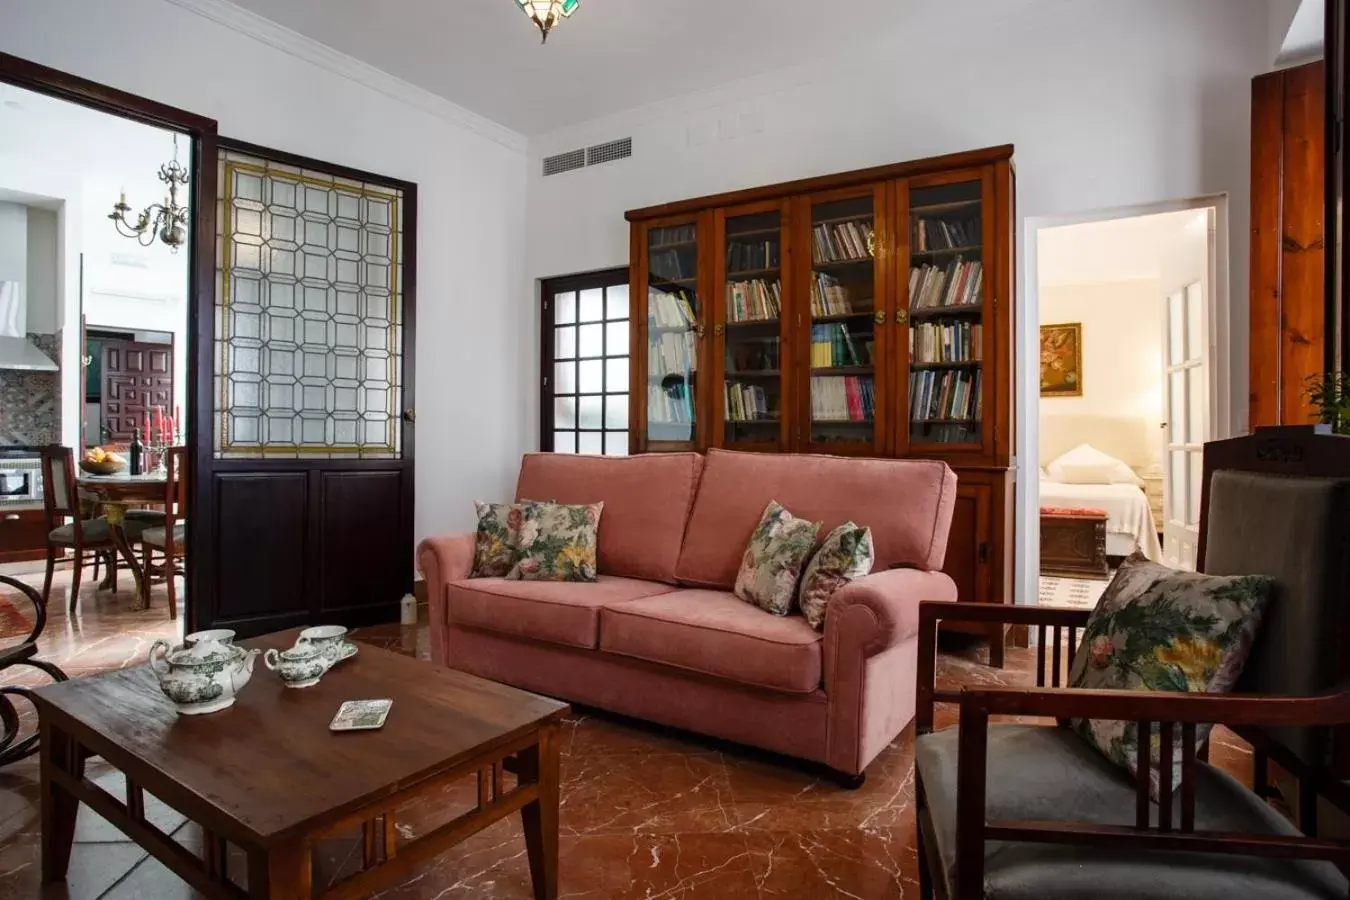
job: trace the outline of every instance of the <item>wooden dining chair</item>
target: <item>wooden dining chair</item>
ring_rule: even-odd
[[[64,557],[67,551],[73,552],[71,592],[69,610],[73,615],[77,607],[83,565],[87,559],[106,553],[114,557],[117,551],[107,519],[103,517],[86,518],[77,492],[73,451],[67,447],[52,445],[43,449],[41,457],[47,536],[47,566],[42,596],[45,605],[49,602],[55,567],[59,557]],[[116,588],[116,569],[110,565],[114,592]]]
[[[163,525],[147,528],[141,533],[142,561],[147,583],[153,584],[156,579],[152,565],[156,551],[162,558],[162,578],[166,584],[171,618],[177,617],[176,576],[186,572],[177,562],[185,558],[187,549],[187,492],[186,447],[170,447],[165,454],[166,475]]]

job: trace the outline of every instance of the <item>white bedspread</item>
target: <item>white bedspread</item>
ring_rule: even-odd
[[[1150,560],[1162,562],[1162,552],[1151,510],[1145,493],[1136,486],[1128,484],[1069,484],[1048,480],[1043,475],[1040,484],[1040,506],[1079,508],[1100,508],[1108,514],[1107,529],[1108,543],[1119,546],[1121,541],[1111,540],[1114,534],[1130,540],[1134,549],[1140,550]]]

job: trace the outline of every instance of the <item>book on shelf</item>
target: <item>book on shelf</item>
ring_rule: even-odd
[[[972,217],[962,218],[947,217],[941,218],[919,218],[915,221],[913,231],[913,243],[919,252],[978,246],[982,241],[981,218],[977,215]]]
[[[981,371],[977,370],[926,370],[911,372],[910,399],[910,417],[913,422],[960,420],[981,420],[982,414]]]
[[[818,264],[872,259],[874,255],[874,223],[869,219],[862,218],[843,222],[813,225],[813,261]]]
[[[827,273],[815,273],[811,283],[811,308],[813,316],[846,315],[855,311],[847,288],[842,285],[839,279]]]
[[[816,422],[869,422],[873,420],[875,408],[874,383],[871,376],[813,376],[811,385],[812,419]]]
[[[859,346],[845,323],[825,323],[811,326],[811,365],[813,369],[852,366],[863,366],[871,364],[870,352]]]
[[[649,375],[657,378],[672,375],[686,376],[697,369],[698,355],[696,345],[696,335],[693,331],[653,333],[649,340],[648,365]]]
[[[665,387],[659,384],[648,385],[648,410],[647,415],[649,423],[662,424],[692,425],[694,412],[687,382],[669,387]]]
[[[731,281],[726,284],[727,322],[737,322],[777,319],[781,313],[781,282],[777,280],[752,279],[747,281]]]
[[[664,291],[649,289],[648,317],[650,326],[658,328],[694,328],[697,321],[695,301],[692,294],[686,291]]]
[[[963,261],[959,258],[943,266],[925,264],[911,268],[909,287],[911,309],[923,309],[977,305],[981,302],[983,277],[982,263],[978,261]]]
[[[759,241],[746,241],[731,237],[728,241],[727,259],[726,264],[728,272],[760,270],[777,268],[780,264],[780,250],[778,238]]]
[[[982,360],[982,324],[978,322],[958,322],[949,321],[938,323],[913,323],[909,332],[911,362],[916,363],[974,362]]]
[[[768,402],[768,395],[762,386],[728,382],[725,386],[725,417],[727,421],[738,422],[761,421],[773,421],[776,417]]]
[[[677,247],[663,248],[655,247],[648,252],[650,276],[668,280],[686,280],[696,277],[697,269],[697,248],[689,244]]]
[[[696,225],[669,226],[652,230],[649,234],[649,245],[653,249],[676,244],[690,243],[696,241]]]

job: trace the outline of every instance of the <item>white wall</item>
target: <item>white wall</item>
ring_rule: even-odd
[[[624,264],[629,256],[625,209],[732,189],[1004,143],[1016,145],[1018,237],[1024,248],[1027,220],[1214,194],[1229,195],[1232,323],[1247,323],[1250,78],[1270,68],[1272,16],[1263,0],[1048,0],[1030,9],[969,0],[930,4],[926,26],[786,69],[576,126],[530,140],[528,275],[534,278]],[[1018,285],[1018,467],[1031,460],[1027,397],[1035,389],[1034,312],[1027,309],[1024,283]],[[539,175],[542,156],[632,135],[633,159],[544,179]],[[1234,421],[1246,421],[1248,353],[1245,333],[1234,330],[1230,362]],[[1027,542],[1018,541],[1019,597],[1036,595],[1026,573]],[[1029,507],[1019,489],[1018,521],[1025,521]],[[1019,279],[1027,272],[1025,256],[1019,258]]]
[[[59,244],[59,221],[56,211],[29,206],[27,220],[27,268],[28,276],[27,297],[28,319],[27,328],[30,333],[53,334],[60,329],[60,299],[58,294]]]
[[[17,281],[21,283],[26,294],[28,289],[27,266],[27,207],[19,204],[0,201],[0,281]]]
[[[1135,466],[1161,465],[1163,452],[1161,424],[1164,416],[1162,392],[1162,292],[1158,279],[1040,287],[1039,324],[1082,323],[1083,392],[1081,397],[1040,397],[1041,463],[1047,462],[1047,446],[1061,447],[1075,433],[1075,421],[1109,419],[1127,420],[1129,434],[1120,433],[1121,453],[1113,447],[1099,447]]]
[[[473,523],[471,499],[510,496],[521,452],[534,445],[531,411],[537,348],[525,269],[525,161],[522,137],[233,8],[200,0],[123,0],[114,4],[71,0],[6,0],[0,11],[0,49],[216,119],[222,135],[412,181],[419,185],[417,406],[416,449],[418,459],[416,529],[418,537]]]

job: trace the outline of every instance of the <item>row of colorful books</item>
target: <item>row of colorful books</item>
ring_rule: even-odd
[[[695,301],[693,295],[685,291],[666,292],[653,289],[649,291],[648,319],[651,326],[665,328],[693,327],[696,323]]]
[[[957,219],[951,218],[920,218],[915,222],[912,235],[914,246],[919,252],[977,246],[981,244],[981,221],[979,215],[968,218]]]
[[[747,281],[738,281],[728,282],[726,286],[727,321],[734,322],[776,319],[781,315],[781,282],[777,280],[770,282],[764,279],[754,279]]]
[[[694,331],[685,332],[668,332],[652,335],[649,345],[648,374],[655,376],[663,376],[673,374],[684,375],[697,369],[698,354],[695,342],[697,338]]]
[[[729,272],[777,268],[780,264],[780,247],[778,238],[761,241],[745,241],[731,237],[728,244],[726,267]]]
[[[847,288],[842,285],[839,279],[826,273],[816,273],[811,282],[811,308],[813,316],[842,315],[854,312],[853,304]]]
[[[870,365],[870,355],[855,341],[846,324],[842,323],[825,323],[811,326],[811,368],[833,368],[848,366]]]
[[[836,223],[814,225],[812,230],[813,242],[813,258],[816,263],[826,263],[870,259],[874,257],[874,223],[867,219],[857,219]]]
[[[727,421],[771,421],[777,418],[777,412],[770,407],[768,395],[762,386],[728,382],[725,386],[725,417]]]
[[[981,374],[980,370],[925,370],[911,373],[910,414],[911,421],[954,420],[980,420],[982,411]]]
[[[812,402],[812,419],[817,422],[839,421],[860,422],[872,421],[874,417],[875,403],[873,378],[869,376],[814,376],[812,380],[811,398]]]
[[[911,268],[909,291],[911,309],[935,308],[979,304],[982,299],[982,263],[978,261],[963,262],[959,258],[942,267],[927,264]]]
[[[961,322],[911,324],[910,333],[910,360],[915,363],[964,362],[982,360],[982,327],[981,323]]]
[[[682,383],[668,388],[655,384],[648,386],[648,422],[672,424],[692,424],[694,411],[687,384]]]

